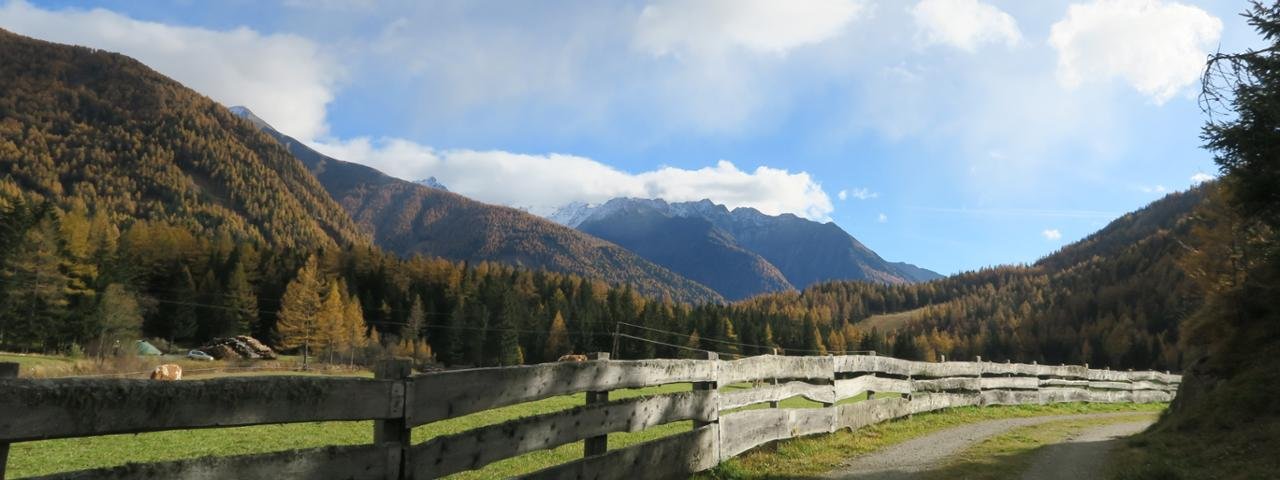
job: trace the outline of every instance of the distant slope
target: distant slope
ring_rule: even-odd
[[[667,267],[684,276],[708,286],[730,300],[742,299],[759,293],[788,290],[793,287],[774,266],[756,254],[738,246],[733,238],[703,218],[671,217],[653,209],[641,205],[632,207],[625,222],[612,222],[605,219],[591,219],[579,225],[579,230],[616,243],[656,263]]]
[[[938,274],[909,264],[887,262],[833,223],[822,224],[787,214],[772,217],[750,208],[729,209],[709,201],[670,203],[660,200],[617,198],[595,208],[579,203],[566,206],[551,216],[554,220],[627,247],[649,259],[714,288],[728,298],[734,299],[834,280],[860,280],[887,283],[908,283],[942,278]],[[661,244],[668,248],[652,248]]]
[[[862,282],[831,282],[812,286],[798,293],[781,293],[762,296],[734,304],[739,315],[768,318],[775,312],[784,312],[784,317],[770,320],[779,323],[801,316],[814,319],[824,335],[850,326],[866,334],[873,327],[890,337],[906,335],[912,341],[892,343],[909,351],[895,352],[887,344],[866,348],[907,356],[945,354],[956,359],[982,358],[1000,360],[1083,363],[1121,368],[1179,369],[1182,351],[1179,345],[1182,321],[1202,304],[1202,298],[1178,263],[1191,230],[1189,221],[1206,199],[1211,183],[1183,192],[1174,193],[1119,218],[1089,237],[1067,246],[1031,265],[1000,266],[955,275],[929,283],[904,285],[869,284]]]
[[[24,189],[63,204],[75,197],[112,215],[117,222],[132,219],[158,220],[209,233],[222,232],[239,238],[262,241],[288,248],[316,248],[370,241],[300,162],[274,141],[212,101],[124,55],[35,40],[0,30],[0,177],[8,177]]]
[[[372,168],[331,158],[314,150],[258,120],[246,109],[238,107],[236,111],[264,129],[306,165],[324,187],[360,225],[369,231],[379,246],[402,255],[422,254],[457,260],[490,261],[578,274],[616,284],[630,284],[640,292],[655,297],[669,296],[674,300],[689,302],[720,302],[724,299],[710,288],[676,274],[616,245],[515,209],[481,203],[448,191],[390,177]]]

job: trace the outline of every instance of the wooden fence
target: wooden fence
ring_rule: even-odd
[[[1099,370],[1085,367],[979,362],[929,363],[874,356],[795,357],[766,355],[735,360],[609,360],[607,354],[596,354],[591,361],[463,370],[411,375],[405,360],[381,364],[374,379],[290,376],[233,378],[172,382],[119,379],[0,379],[0,480],[10,442],[170,430],[321,421],[375,420],[374,444],[142,464],[53,475],[47,478],[104,479],[141,478],[190,478],[427,479],[479,468],[499,460],[584,440],[586,457],[524,476],[533,479],[621,479],[682,477],[772,441],[863,426],[917,413],[952,407],[1070,402],[1166,402],[1172,400],[1181,376],[1166,373]],[[412,427],[481,411],[578,392],[587,392],[587,404],[572,409],[518,419],[412,444]],[[607,433],[639,430],[686,419],[695,422],[692,430],[624,448],[608,450]],[[608,391],[691,382],[691,391],[612,401]],[[824,405],[820,408],[741,408],[801,396]],[[867,400],[840,403],[866,393]]]

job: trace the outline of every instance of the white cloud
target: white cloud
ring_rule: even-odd
[[[879,197],[879,193],[871,191],[866,188],[857,188],[848,193],[855,198],[862,200],[874,199]]]
[[[278,34],[264,35],[244,27],[222,31],[170,25],[136,20],[103,9],[85,10],[74,9],[44,10],[20,0],[14,0],[0,7],[0,26],[16,33],[54,42],[74,44],[123,53],[137,59],[152,68],[226,105],[248,105],[260,116],[282,130],[303,138],[313,138],[326,132],[325,105],[333,99],[335,87],[341,75],[340,67],[309,40],[294,35]]]
[[[925,45],[947,45],[970,52],[987,43],[1002,43],[1010,47],[1018,45],[1023,38],[1014,18],[998,8],[975,0],[923,0],[910,10],[917,26],[918,38]]]
[[[401,139],[372,140],[361,138],[351,141],[312,144],[315,148],[331,156],[368,165],[400,178],[415,179],[434,176],[451,190],[482,201],[526,208],[533,213],[545,215],[572,201],[599,203],[615,197],[661,198],[670,201],[693,201],[707,198],[730,207],[753,207],[767,214],[791,213],[815,220],[827,220],[834,208],[827,194],[809,174],[761,166],[752,171],[742,171],[729,161],[721,160],[715,165],[694,170],[669,167],[633,174],[585,157],[559,154],[531,155],[500,151],[438,150]]]
[[[1142,192],[1147,193],[1153,193],[1162,194],[1168,192],[1167,186],[1159,185],[1152,186],[1140,186],[1139,188]]]
[[[1204,182],[1213,180],[1215,177],[1209,174],[1203,172],[1199,172],[1190,177],[1190,181],[1194,184],[1199,184]]]
[[[1041,234],[1044,238],[1048,240],[1061,240],[1062,236],[1061,232],[1057,229],[1046,229],[1041,232]]]
[[[882,213],[880,213],[877,218],[877,222],[880,223],[886,223],[888,222],[888,218],[886,214]]]
[[[784,55],[790,50],[804,45],[822,42],[836,35],[866,8],[862,0],[820,0],[798,1],[748,0],[702,0],[690,1],[656,0],[642,10],[636,29],[634,43],[640,49],[657,56],[721,54],[730,49],[743,49],[751,52]]]
[[[837,197],[842,201],[846,200],[848,196],[848,191],[843,189],[838,192]]]
[[[1223,26],[1222,21],[1200,8],[1179,3],[1159,0],[1096,0],[1086,4],[1074,4],[1069,7],[1066,17],[1052,26],[1049,43],[1058,53],[1057,76],[1064,87],[1074,88],[1086,82],[1120,78],[1158,104],[1164,103],[1198,79],[1203,69],[1207,50],[1218,42]]]

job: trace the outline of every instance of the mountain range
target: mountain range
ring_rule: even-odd
[[[656,263],[710,287],[729,299],[740,299],[763,293],[808,287],[818,283],[839,280],[854,280],[896,284],[920,282],[941,278],[939,274],[910,264],[888,262],[834,223],[820,223],[790,214],[768,215],[749,207],[730,209],[707,200],[669,203],[659,199],[616,198],[597,206],[576,203],[565,206],[550,216],[552,220],[620,245]]]
[[[417,183],[394,178],[369,167],[329,157],[278,131],[244,107],[226,108],[126,56],[94,49],[49,43],[0,31],[0,85],[1,132],[0,177],[21,189],[66,205],[76,198],[90,198],[118,221],[149,220],[303,251],[371,244],[402,256],[424,255],[471,262],[487,261],[576,274],[617,285],[628,284],[644,295],[690,303],[716,303],[843,278],[896,284],[937,278],[932,272],[887,262],[833,224],[821,224],[790,215],[770,216],[751,209],[730,210],[710,202],[674,203],[618,199],[600,207],[582,207],[585,216],[568,227],[517,209],[483,203],[452,192],[430,177]]]
[[[378,246],[403,256],[424,255],[467,261],[493,261],[536,269],[542,268],[595,278],[616,284],[628,284],[647,295],[694,303],[723,301],[723,297],[708,287],[690,280],[614,244],[513,208],[486,204],[440,188],[394,178],[370,167],[329,157],[278,131],[243,107],[232,107],[233,111],[275,139],[307,168],[362,229],[370,233]]]

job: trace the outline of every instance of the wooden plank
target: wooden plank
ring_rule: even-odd
[[[1087,379],[1091,381],[1112,381],[1117,382],[1128,381],[1129,377],[1129,372],[1105,370],[1099,369],[1089,369]]]
[[[1108,390],[1132,390],[1132,384],[1126,381],[1089,381],[1089,388],[1093,389]]]
[[[692,473],[711,468],[718,464],[719,433],[717,424],[711,424],[691,431],[666,437],[625,448],[611,451],[603,455],[584,458],[576,461],[548,468],[519,478],[531,480],[630,480],[638,478],[653,479],[685,479]]]
[[[410,383],[412,404],[409,408],[409,423],[413,426],[475,412],[571,393],[645,387],[673,383],[715,381],[715,362],[703,360],[608,360],[609,361],[562,362],[525,366],[460,370],[415,376]]]
[[[889,397],[838,406],[836,426],[840,428],[856,429],[916,413],[962,406],[971,406],[980,404],[981,398],[978,394],[952,394],[941,393],[917,395],[910,399],[898,397]]]
[[[533,451],[552,448],[579,440],[621,431],[635,432],[654,426],[681,420],[714,421],[717,417],[717,391],[707,390],[672,394],[587,405],[564,411],[523,418],[447,436],[438,437],[413,447],[409,456],[413,478],[435,478],[462,471],[476,469],[493,462]]]
[[[747,410],[720,416],[722,460],[729,458],[756,447],[773,441],[820,433],[828,433],[834,430],[838,410],[834,408],[790,408],[786,409],[765,409]]]
[[[1042,403],[1048,404],[1059,403],[1089,402],[1093,398],[1087,388],[1061,387],[1044,387],[1039,390]]]
[[[793,356],[761,355],[730,361],[721,361],[719,365],[719,384],[723,386],[741,382],[776,378],[783,379],[812,380],[818,379],[829,380],[834,379],[834,359],[829,356],[813,356],[803,357]]]
[[[300,422],[387,419],[400,415],[392,406],[391,397],[395,381],[353,378],[293,376],[263,376],[170,382],[120,379],[28,379],[0,380],[0,441],[21,441],[167,430]]]
[[[1170,385],[1159,382],[1153,381],[1140,380],[1130,382],[1130,386],[1132,390],[1146,390],[1169,391],[1176,391],[1177,387],[1176,385]]]
[[[850,379],[841,379],[835,381],[835,400],[837,401],[856,396],[868,391],[898,393],[913,393],[913,389],[911,380],[905,380],[864,375]]]
[[[1076,379],[1083,380],[1087,379],[1087,375],[1088,369],[1083,366],[1069,365],[1056,366],[1048,365],[1038,365],[1036,375],[1040,377],[1052,377],[1066,379]]]
[[[975,377],[955,377],[951,378],[944,378],[921,380],[911,380],[912,389],[919,392],[973,391],[981,391],[983,379]]]
[[[835,402],[831,385],[819,385],[798,381],[792,381],[784,384],[770,385],[748,389],[723,391],[720,395],[720,410],[727,410],[759,403],[780,401],[792,397],[800,396],[816,402],[825,403],[831,403]]]
[[[401,450],[393,444],[380,445],[339,446],[251,455],[224,457],[209,457],[160,463],[132,464],[117,467],[62,473],[36,478],[44,480],[129,480],[143,478],[197,480],[218,480],[232,478],[240,480],[271,480],[285,478],[328,480],[366,479],[375,480],[396,479]]]
[[[985,363],[973,362],[953,362],[937,363],[917,362],[910,371],[910,375],[914,378],[938,378],[961,377],[976,377],[982,375]]]
[[[1040,387],[1060,387],[1083,388],[1087,388],[1090,382],[1086,380],[1072,380],[1056,378],[1049,378],[1047,379],[1042,379],[1038,382]]]
[[[980,385],[983,390],[994,389],[1011,389],[1034,390],[1039,388],[1039,379],[1035,377],[985,377],[980,379]]]
[[[911,375],[915,369],[925,368],[922,362],[915,362],[888,357],[878,356],[867,356],[857,355],[855,356],[841,356],[833,357],[833,367],[835,371],[844,373],[851,372],[880,373],[903,376]]]
[[[1041,392],[1037,391],[1011,390],[987,390],[979,393],[982,400],[979,404],[983,406],[996,405],[1023,405],[1038,404],[1042,403]]]

